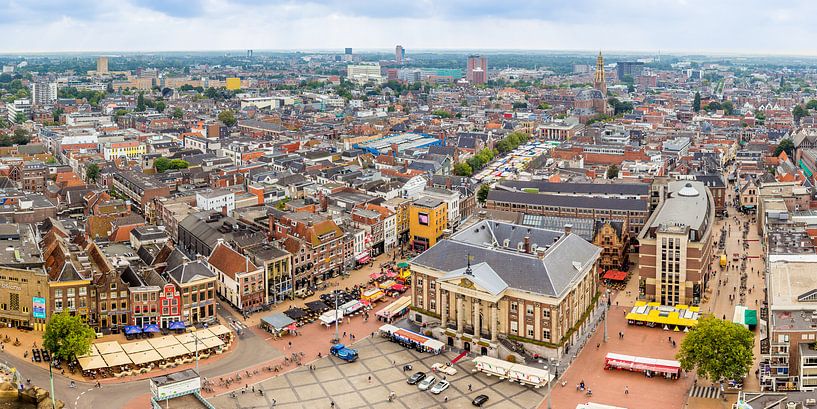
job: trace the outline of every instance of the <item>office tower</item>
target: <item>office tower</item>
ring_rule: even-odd
[[[348,55],[352,55],[353,53],[353,49],[350,47],[346,48],[345,49],[345,54]]]
[[[638,61],[619,61],[616,66],[617,72],[617,76],[619,81],[623,81],[626,76],[634,78],[642,74],[645,63]]]
[[[466,76],[466,79],[473,84],[483,84],[487,82],[487,61],[486,57],[477,55],[472,55],[468,57]]]
[[[109,72],[108,69],[108,58],[106,57],[98,57],[97,60],[97,74],[106,74]]]
[[[401,45],[397,45],[395,48],[395,62],[398,64],[402,64],[405,55],[405,51],[403,47]]]

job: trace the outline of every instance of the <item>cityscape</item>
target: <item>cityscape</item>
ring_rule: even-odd
[[[646,6],[637,1],[521,2],[370,2],[221,0],[180,2],[124,1],[113,4],[81,1],[10,3],[0,21],[0,72],[0,394],[0,409],[162,408],[217,409],[272,408],[817,409],[817,56],[810,41],[812,4],[711,4],[696,0]]]

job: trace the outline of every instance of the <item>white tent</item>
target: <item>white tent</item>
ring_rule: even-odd
[[[344,315],[343,310],[331,310],[324,313],[318,318],[323,324],[327,326],[333,324],[337,320],[341,323]]]

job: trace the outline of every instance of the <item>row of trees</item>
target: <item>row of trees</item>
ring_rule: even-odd
[[[100,101],[106,97],[106,93],[102,91],[80,90],[74,87],[65,87],[58,90],[58,96],[61,98],[84,99],[91,105],[95,107],[99,105]]]
[[[26,145],[31,141],[31,137],[29,132],[24,129],[19,128],[14,130],[14,132],[10,134],[4,134],[0,135],[0,147],[6,147],[16,145]]]
[[[154,169],[159,173],[163,173],[169,170],[175,170],[184,169],[188,168],[189,164],[187,161],[179,159],[172,159],[161,157],[154,160]]]
[[[480,170],[495,157],[496,153],[493,149],[485,148],[464,162],[459,162],[454,165],[454,174],[461,176],[471,176],[475,172]]]
[[[527,143],[529,139],[529,135],[523,132],[516,131],[509,134],[495,145],[496,150],[501,154],[504,154],[511,151],[515,149],[522,144]]]

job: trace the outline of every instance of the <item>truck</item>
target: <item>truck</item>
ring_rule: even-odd
[[[720,257],[720,265],[722,268],[727,266],[728,260],[727,261],[727,256],[726,254],[722,254]]]
[[[349,362],[353,362],[358,358],[358,354],[357,350],[347,347],[343,344],[337,344],[330,347],[330,354],[343,360]]]

